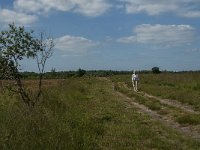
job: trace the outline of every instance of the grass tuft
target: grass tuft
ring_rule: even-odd
[[[181,124],[183,124],[196,125],[200,124],[200,115],[198,114],[186,114],[182,116],[177,118],[177,122]]]

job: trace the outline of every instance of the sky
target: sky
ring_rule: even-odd
[[[54,67],[57,71],[76,70],[80,68],[87,70],[149,70],[153,67],[156,66],[163,70],[177,71],[190,70],[200,70],[200,0],[0,0],[0,30],[6,30],[9,23],[13,22],[17,25],[24,26],[28,30],[32,29],[37,33],[43,32],[54,39],[55,46],[53,56],[47,61],[46,70],[49,71]],[[37,71],[37,67],[33,61],[25,61],[22,66],[22,70],[33,71]]]

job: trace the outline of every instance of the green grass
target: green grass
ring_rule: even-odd
[[[45,90],[40,101],[32,112],[27,111],[27,109],[21,102],[18,96],[5,94],[0,94],[0,149],[87,149],[85,150],[94,149],[168,149],[199,149],[200,145],[200,142],[185,136],[172,129],[166,127],[159,122],[153,120],[149,117],[138,112],[136,108],[128,108],[124,102],[124,98],[117,95],[109,81],[97,78],[76,78],[74,79],[68,79]],[[161,104],[155,103],[154,109],[159,110]]]
[[[185,114],[187,115],[183,115],[177,118],[177,122],[179,122],[181,124],[185,124],[196,125],[200,124],[200,115],[198,114]]]
[[[160,74],[139,74],[140,78],[139,85],[139,90],[141,90],[150,94],[164,98],[176,100],[182,103],[193,106],[196,110],[200,111],[200,73],[162,73]],[[120,75],[116,76],[113,76],[112,79],[115,83],[115,81],[119,82],[123,82],[129,86],[127,87],[132,87],[131,80],[131,75]]]
[[[134,92],[130,81],[130,76],[124,75],[117,75],[119,76],[114,76],[110,79],[115,83],[115,90],[116,90],[128,96],[128,97],[135,98],[135,101],[145,106],[163,116],[166,116],[181,124],[194,125],[200,125],[200,116],[196,114],[191,114],[179,108],[172,106],[167,105],[165,104],[161,104],[157,99],[145,97],[142,93],[138,93]],[[150,74],[142,76],[141,80],[145,80],[140,82],[142,83],[141,84],[147,84],[147,87],[148,86],[153,88],[150,90],[150,87],[148,93],[153,95],[154,93],[156,96],[156,92],[160,93],[160,97],[165,97],[164,94],[167,92],[162,88],[164,87],[162,86],[166,86],[170,89],[167,94],[169,95],[173,93],[170,93],[170,90],[173,91],[174,92],[173,94],[176,93],[176,96],[180,94],[179,90],[174,89],[172,82],[173,75],[175,75],[175,78],[178,78],[182,85],[182,87],[186,87],[187,86],[187,82],[183,81],[187,78],[188,74],[186,72],[186,76],[184,79],[183,74],[167,74],[159,75],[155,74],[155,75]],[[200,101],[198,101],[199,99],[193,99],[195,100],[187,99],[187,103],[188,103],[196,101],[195,102],[196,106],[200,105]],[[157,79],[156,83],[153,83],[152,81],[148,81],[152,83],[150,85],[147,81],[147,77],[150,78],[150,77],[155,78]],[[196,76],[192,76],[192,77],[194,81],[192,82],[198,82],[198,78],[197,74],[193,74]],[[146,85],[140,85],[139,90],[147,92],[142,88],[146,86]],[[185,95],[187,95],[187,93],[183,93],[182,97],[184,101],[185,99]],[[180,85],[180,82],[175,84]],[[179,99],[180,102],[182,102],[182,99]],[[191,105],[195,108],[194,104]],[[157,87],[156,91],[154,88]],[[157,82],[158,82],[160,83],[158,85]],[[195,96],[190,97],[194,98]],[[174,82],[178,82],[176,81],[174,80]],[[155,76],[157,77],[152,77]],[[193,92],[192,90],[191,93]]]
[[[160,102],[157,100],[150,98],[144,97],[144,96],[133,91],[133,89],[131,88],[126,87],[126,85],[121,82],[117,83],[115,80],[115,90],[116,90],[126,95],[131,98],[135,98],[135,102],[136,101],[140,104],[142,104],[146,106],[152,110],[160,110],[162,106]]]

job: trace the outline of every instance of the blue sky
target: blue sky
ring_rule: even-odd
[[[64,70],[77,70],[79,67],[87,70],[95,69],[128,70],[148,70],[157,65],[162,70],[171,70],[175,71],[186,70],[200,70],[200,0],[169,0],[165,1],[157,0],[13,0],[0,0],[0,30],[6,29],[7,24],[14,22],[18,25],[22,25],[29,29],[34,29],[36,33],[43,32],[53,37],[56,45],[54,55],[47,63],[47,71],[54,67],[57,71]],[[22,67],[23,70],[36,71],[37,69],[33,62],[26,61]]]

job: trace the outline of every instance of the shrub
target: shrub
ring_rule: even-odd
[[[152,70],[152,72],[156,74],[160,73],[159,67],[153,67]]]
[[[85,75],[86,71],[82,69],[78,69],[77,74],[78,77],[83,77],[81,76]]]

